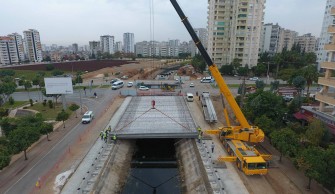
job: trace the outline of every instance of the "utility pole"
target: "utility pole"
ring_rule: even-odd
[[[81,90],[79,88],[80,101],[80,106],[81,112],[79,113],[83,114],[82,109],[82,101],[81,94]]]

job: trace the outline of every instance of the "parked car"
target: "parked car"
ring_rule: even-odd
[[[145,86],[141,86],[140,85],[139,90],[149,90],[149,88]]]
[[[189,87],[190,85],[190,87],[194,87],[194,83],[190,83]]]
[[[132,87],[133,86],[133,82],[128,82],[127,87]]]
[[[118,79],[112,79],[110,83],[111,84],[115,83],[116,82],[120,80]]]
[[[251,81],[256,81],[260,79],[257,77],[253,77],[248,79]]]
[[[125,75],[120,78],[122,79],[128,79],[128,76]]]

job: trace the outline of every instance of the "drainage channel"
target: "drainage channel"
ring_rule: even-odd
[[[174,145],[175,141],[174,139],[147,139],[143,140],[137,140],[135,152],[132,159],[131,165],[131,169],[129,173],[128,179],[123,189],[122,194],[134,194],[142,193],[151,194],[149,193],[169,194],[173,193],[176,194],[181,193],[181,190],[179,182],[180,178],[178,168],[177,169],[176,153]]]

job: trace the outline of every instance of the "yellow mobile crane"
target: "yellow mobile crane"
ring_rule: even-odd
[[[197,36],[187,18],[184,14],[176,0],[170,0],[175,9],[192,38],[201,54],[208,66],[208,68],[218,85],[221,92],[227,101],[235,115],[240,125],[231,127],[227,111],[224,107],[224,113],[228,126],[213,130],[207,130],[206,133],[213,134],[219,134],[227,151],[230,156],[226,157],[221,156],[217,159],[220,161],[227,161],[236,162],[238,168],[247,175],[260,174],[266,174],[268,170],[267,162],[265,161],[271,159],[271,155],[261,155],[253,146],[249,146],[246,142],[257,143],[264,141],[264,132],[256,126],[251,126],[247,121],[245,117],[220,73],[217,67],[213,62]]]

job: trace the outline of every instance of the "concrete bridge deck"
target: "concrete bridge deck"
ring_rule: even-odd
[[[114,130],[113,128],[111,134],[115,133],[118,139],[133,139],[156,138],[197,138],[197,132],[195,123],[189,111],[187,103],[191,103],[193,102],[188,102],[181,96],[144,96],[140,97],[129,97],[123,102],[128,104],[128,105]],[[155,103],[154,109],[152,106],[153,99]]]

